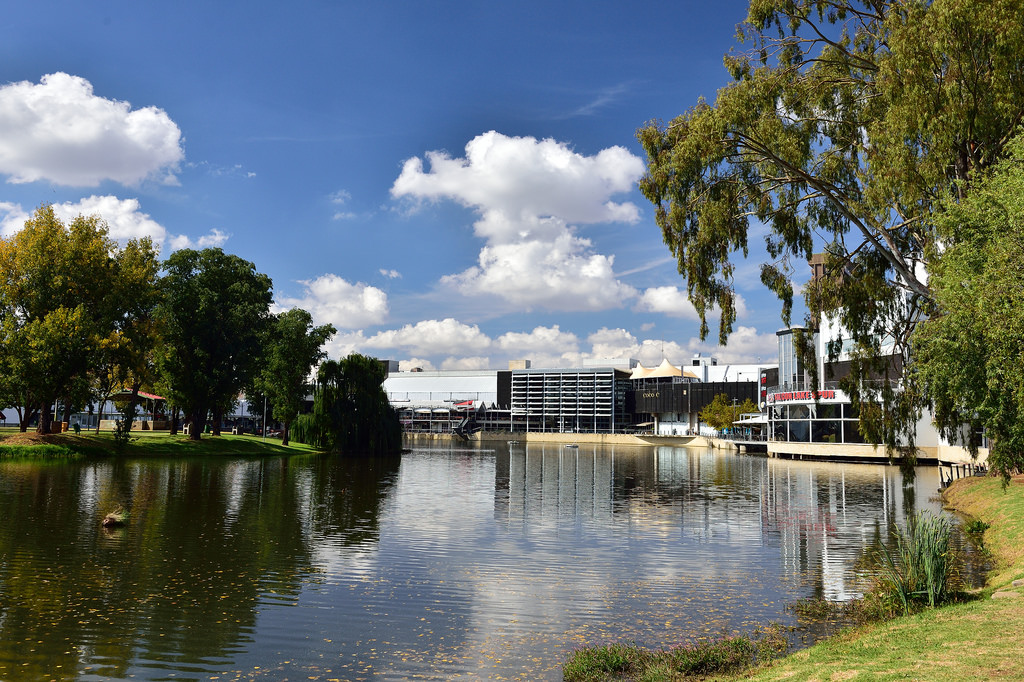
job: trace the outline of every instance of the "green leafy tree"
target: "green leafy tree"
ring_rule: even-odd
[[[746,399],[741,403],[733,404],[726,394],[716,394],[711,403],[706,405],[699,413],[699,419],[716,429],[723,429],[732,428],[734,423],[742,414],[759,412],[758,408],[750,399]]]
[[[354,353],[339,361],[328,360],[322,363],[318,371],[313,414],[302,426],[303,440],[329,452],[351,454],[393,454],[401,451],[401,426],[396,412],[390,405],[382,386],[385,375],[383,367],[376,359]]]
[[[107,226],[97,217],[78,216],[66,225],[56,216],[51,206],[41,206],[18,233],[0,241],[0,390],[5,401],[21,406],[21,430],[36,413],[40,416],[39,432],[48,433],[54,405],[62,398],[66,406],[87,402],[90,378],[102,363],[104,341],[118,335],[132,336],[143,348],[145,333],[136,333],[151,309],[157,257],[150,240],[132,240],[122,247],[109,238]]]
[[[159,283],[163,296],[157,311],[163,347],[158,355],[171,398],[189,416],[191,424],[190,439],[198,440],[209,413],[213,414],[214,434],[218,434],[221,415],[253,377],[261,348],[261,341],[270,317],[269,308],[272,298],[272,284],[269,277],[257,272],[253,264],[216,248],[199,251],[187,249],[176,251],[164,264],[166,273]]]
[[[762,264],[761,281],[781,299],[784,323],[790,324],[794,283],[815,251],[825,252],[825,275],[806,292],[810,327],[828,313],[844,326],[854,345],[851,379],[843,385],[859,404],[877,404],[870,432],[893,451],[904,443],[903,455],[913,456],[913,425],[922,406],[916,391],[892,391],[890,381],[873,384],[866,378],[899,379],[912,330],[935,301],[926,274],[937,243],[934,215],[946,201],[961,199],[976,174],[998,160],[1024,112],[1024,4],[1016,0],[904,0],[856,2],[852,0],[752,0],[739,37],[749,48],[724,59],[733,80],[719,91],[713,105],[702,100],[667,125],[651,123],[637,131],[649,163],[639,188],[656,207],[656,220],[686,282],[688,294],[701,318],[701,336],[708,334],[707,315],[715,309],[720,313],[719,340],[724,343],[736,321],[735,255],[747,256],[751,228],[764,224],[769,261]],[[839,355],[841,340],[830,347],[832,357]]]
[[[949,439],[968,434],[968,444],[976,455],[981,431],[990,438],[989,464],[1008,480],[1009,476],[1024,470],[1024,292],[1020,280],[1024,267],[1024,133],[1012,140],[1009,157],[997,165],[989,177],[973,185],[962,202],[951,204],[937,222],[940,236],[951,245],[934,256],[931,282],[937,306],[930,318],[921,324],[914,338],[915,368],[926,398],[931,402],[936,423]]]
[[[310,372],[326,356],[322,346],[337,330],[331,325],[313,326],[310,312],[296,308],[277,315],[270,324],[268,336],[264,346],[264,364],[258,379],[258,387],[267,397],[275,417],[283,423],[283,444],[288,445],[290,426],[302,407],[303,400],[310,388]]]
[[[138,401],[138,393],[143,386],[152,387],[156,379],[155,349],[158,332],[154,316],[160,293],[156,285],[160,262],[149,238],[127,243],[115,260],[116,272],[107,295],[109,317],[114,321],[99,342],[92,373],[92,384],[96,398],[101,402],[126,389],[131,394],[122,411],[123,419],[119,427],[130,433]]]

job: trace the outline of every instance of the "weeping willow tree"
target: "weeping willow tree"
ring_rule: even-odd
[[[385,375],[383,367],[376,359],[358,354],[351,354],[340,361],[327,360],[321,364],[317,376],[312,415],[302,415],[294,424],[292,436],[293,440],[316,446],[328,452],[351,454],[393,454],[401,451],[401,427],[397,414],[390,405],[382,386]]]

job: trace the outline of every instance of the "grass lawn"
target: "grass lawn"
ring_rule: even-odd
[[[283,447],[280,440],[249,435],[233,435],[227,434],[216,437],[204,433],[200,441],[193,441],[182,435],[171,436],[166,432],[133,432],[131,442],[120,452],[116,450],[112,432],[83,432],[77,435],[70,433],[41,436],[34,433],[21,434],[17,429],[5,428],[0,430],[0,453],[9,456],[31,456],[35,453],[52,456],[58,454],[146,456],[255,456],[305,454],[318,452],[313,448],[296,442]]]

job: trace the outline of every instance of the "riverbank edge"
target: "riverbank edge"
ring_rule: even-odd
[[[1024,631],[1024,586],[1013,587],[1013,582],[1024,579],[1024,476],[1016,477],[1004,491],[999,477],[974,477],[957,480],[941,494],[947,508],[991,525],[984,535],[985,545],[996,563],[976,601],[929,610],[915,615],[853,628],[746,674],[710,678],[721,680],[830,680],[863,679],[972,680],[996,678],[1024,679],[1024,660],[1020,655],[1020,633]]]
[[[8,432],[0,434],[0,450],[8,457],[48,457],[59,456],[114,457],[151,457],[156,456],[179,457],[219,457],[230,456],[255,457],[318,454],[319,450],[297,442],[284,446],[277,440],[264,440],[257,436],[224,434],[217,436],[204,434],[198,442],[180,434],[172,436],[165,432],[149,432],[137,435],[133,432],[131,441],[122,450],[117,448],[112,434],[107,432],[74,434],[70,433],[41,435],[32,433]]]
[[[475,443],[502,442],[513,444],[528,443],[543,443],[568,445],[573,444],[603,445],[692,447],[699,448],[715,447],[713,440],[699,436],[665,436],[649,434],[525,432],[479,431],[462,437],[451,433],[431,433],[409,432],[403,433],[403,441],[408,444],[419,442],[458,442]],[[730,442],[727,448],[735,450],[735,445]],[[723,443],[716,447],[726,447]]]

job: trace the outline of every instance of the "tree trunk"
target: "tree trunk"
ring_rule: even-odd
[[[219,407],[215,407],[212,411],[212,419],[211,434],[214,436],[221,436],[221,424],[223,416],[223,409]]]
[[[171,436],[177,435],[178,431],[178,426],[179,408],[175,407],[171,411],[170,432]]]
[[[138,404],[138,393],[141,386],[140,381],[133,384],[130,398],[126,408],[122,415],[122,420],[127,420],[127,424],[125,426],[127,433],[130,433],[133,425],[135,414],[135,410]]]
[[[201,432],[205,423],[205,410],[201,411],[197,409],[192,412],[191,417],[191,422],[189,432],[189,439],[192,440],[197,441],[201,439]]]
[[[99,411],[97,415],[97,419],[96,434],[100,434],[100,424],[102,420],[103,412],[103,407],[110,398],[110,394],[105,391],[104,397],[99,400]]]
[[[48,402],[41,407],[39,422],[36,432],[39,434],[49,434],[52,420],[52,403]]]
[[[289,443],[289,438],[290,420],[286,420],[283,424],[282,439],[282,445],[287,446]]]
[[[64,416],[62,422],[70,425],[72,412],[72,404],[69,398],[64,402]]]

